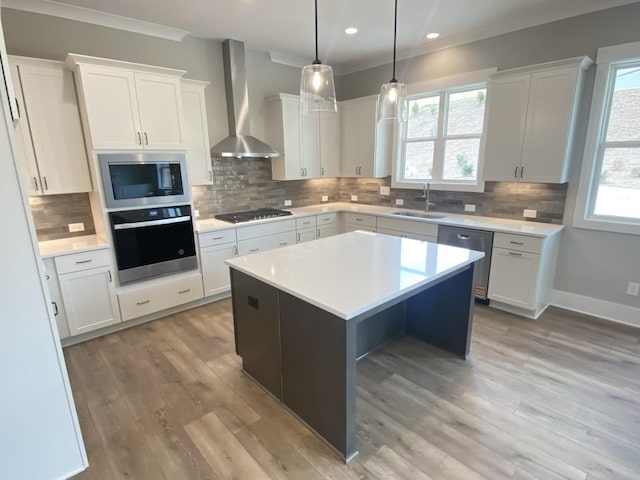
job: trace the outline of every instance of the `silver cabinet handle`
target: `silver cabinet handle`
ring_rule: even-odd
[[[149,145],[148,137],[147,132],[144,132],[145,144],[145,145]]]
[[[187,289],[179,291],[178,290],[178,294],[184,294],[190,292],[191,290],[192,289],[188,288]]]
[[[522,166],[520,170],[520,176],[521,180],[523,178],[524,166]]]
[[[508,254],[512,256],[522,257],[522,253],[509,251]]]
[[[51,302],[54,308],[54,316],[58,316],[59,312],[57,304],[55,301],[53,301]]]
[[[510,241],[511,244],[518,245],[524,245],[524,242],[522,242]]]
[[[300,168],[300,176],[304,176],[304,169],[302,168]]]
[[[300,242],[301,237],[300,234],[301,233],[297,233],[297,242]]]
[[[288,244],[288,242],[283,242],[278,245],[283,246],[289,245]]]
[[[141,301],[136,303],[136,305],[140,306],[143,305],[150,303],[150,301],[148,298],[147,300]]]
[[[517,178],[518,166],[516,166],[515,169],[514,174],[514,178]]]
[[[138,140],[138,144],[141,145],[142,145],[142,139],[141,134],[140,132],[136,132],[137,134]]]
[[[45,190],[48,190],[48,183],[46,177],[47,176],[43,176],[42,179],[44,186]]]
[[[356,217],[355,220],[361,222],[365,220],[362,218]]]
[[[457,234],[457,238],[461,240],[467,240],[471,237],[469,235],[461,234]]]
[[[213,237],[212,240],[220,240],[224,238],[223,236],[219,236],[217,237]]]
[[[321,167],[321,176],[324,176],[325,172],[324,174],[324,167]]]
[[[233,255],[236,256],[238,255],[238,248],[235,244],[233,247]]]
[[[15,103],[17,111],[17,118],[19,119],[21,117],[20,106],[19,102],[17,97],[14,97],[15,101]]]
[[[254,248],[256,249],[251,249],[248,251],[253,252],[257,252],[261,249],[257,248]]]
[[[312,222],[309,221],[305,221],[301,223],[304,225],[308,225]]]
[[[92,262],[92,259],[88,259],[86,260],[78,261],[74,262],[79,265],[80,264],[86,264]]]
[[[110,270],[107,271],[109,279],[109,283],[112,283],[113,280],[112,275]]]
[[[317,229],[317,234],[316,238],[320,238],[320,229]]]
[[[51,279],[50,278],[50,277],[47,273],[45,276],[46,281],[47,280]]]
[[[332,219],[330,218],[326,217],[328,218],[323,218],[323,220],[324,222],[329,221]]]
[[[209,176],[209,180],[213,180],[213,176],[212,171],[210,171],[208,172]]]
[[[33,178],[35,189],[38,190],[38,184],[37,177],[34,176]]]

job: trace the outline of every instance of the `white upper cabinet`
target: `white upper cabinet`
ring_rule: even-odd
[[[376,152],[376,96],[372,96],[341,102],[339,106],[340,112],[340,177],[358,177],[381,178],[389,175],[390,156],[385,152]]]
[[[485,156],[484,179],[491,181],[519,181],[545,183],[565,183],[568,179],[568,173],[574,139],[575,125],[581,98],[584,72],[593,64],[586,56],[572,59],[497,73],[490,80],[488,88],[488,114]]]
[[[272,159],[272,179],[277,180],[288,180],[331,177],[339,176],[339,115],[335,113],[321,113],[317,115],[299,116],[299,97],[294,95],[278,94],[280,95],[266,99],[266,118],[265,129],[266,141],[282,153],[281,157]]]
[[[185,124],[185,141],[187,165],[191,185],[209,185],[213,184],[212,164],[211,160],[205,97],[205,89],[209,82],[183,79],[181,82]]]
[[[26,184],[29,195],[74,193],[91,191],[92,187],[79,112],[72,73],[64,69],[63,63],[59,62],[21,57],[10,57],[11,68],[16,86],[16,97],[22,116],[14,124],[16,135],[17,153],[24,166],[27,175]]]
[[[181,150],[185,148],[185,132],[180,78],[185,72],[78,55],[68,55],[67,64],[76,70],[79,81],[79,91],[91,146],[95,149],[125,150]]]

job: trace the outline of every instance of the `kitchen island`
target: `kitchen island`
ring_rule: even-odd
[[[469,354],[474,299],[472,286],[474,263],[484,257],[483,253],[454,247],[380,234],[358,231],[229,260],[231,275],[236,352],[242,357],[244,372],[270,392],[336,450],[347,462],[357,454],[355,443],[355,384],[357,360],[397,336],[410,335],[464,358]]]

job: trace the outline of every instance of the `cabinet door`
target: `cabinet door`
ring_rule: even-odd
[[[375,163],[375,140],[376,126],[375,122],[376,114],[376,105],[375,100],[370,100],[362,104],[359,113],[359,151],[358,155],[360,159],[359,162],[360,167],[359,176],[372,178],[378,176],[380,172],[376,172]]]
[[[302,171],[302,179],[316,178],[320,176],[321,169],[320,168],[320,114],[311,114],[309,115],[300,115],[300,156]]]
[[[53,308],[53,314],[55,318],[59,334],[60,340],[70,336],[69,328],[66,313],[54,262],[53,258],[44,258],[43,262],[45,266],[45,278]]]
[[[92,191],[92,187],[72,72],[63,69],[63,64],[47,62],[38,63],[24,62],[17,65],[31,138],[40,176],[41,190],[44,194],[62,194]]]
[[[156,150],[178,150],[184,148],[184,126],[180,78],[142,73],[135,73],[135,82],[144,148]]]
[[[340,117],[338,113],[330,112],[320,112],[319,126],[320,142],[319,146],[320,150],[320,168],[319,177],[338,177],[340,173]]]
[[[317,228],[305,228],[307,229],[298,230],[296,233],[296,243],[302,243],[314,240],[317,238]]]
[[[80,70],[82,88],[92,145],[94,149],[143,149],[135,85],[134,73],[126,70],[90,65],[81,65]]]
[[[26,115],[24,115],[13,123],[14,127],[14,135],[16,151],[16,155],[22,165],[25,178],[25,186],[28,195],[32,196],[41,194],[40,185],[40,176],[38,169]],[[11,69],[12,75],[15,82],[17,111],[25,112],[24,101],[19,80],[19,72],[16,64],[12,62]]]
[[[299,100],[294,96],[288,96],[280,95],[277,99],[273,99],[267,102],[265,120],[265,140],[283,155],[271,160],[272,170],[272,179],[277,180],[288,180],[301,179],[303,173],[300,154],[300,143]]]
[[[494,248],[492,254],[488,294],[489,299],[494,300],[533,311],[536,307],[537,282],[540,256],[529,253],[499,248]]]
[[[205,297],[214,295],[226,292],[230,290],[230,284],[229,267],[223,262],[238,255],[237,244],[232,244],[218,245],[201,249],[201,257],[204,292]]]
[[[186,156],[190,185],[209,185],[213,184],[212,167],[208,131],[205,97],[204,91],[206,86],[204,82],[192,83],[182,80],[182,97],[184,110],[185,128],[185,138]]]
[[[317,238],[325,238],[331,236],[336,235],[339,233],[337,224],[332,224],[321,226],[317,227]]]
[[[77,335],[118,323],[121,321],[110,267],[100,267],[92,269],[60,275],[58,275],[71,335]]]
[[[574,110],[578,69],[573,67],[532,74],[525,136],[522,157],[522,180],[529,182],[554,182],[561,183],[567,181],[568,149]]]
[[[360,118],[359,109],[360,105],[356,104],[342,104],[340,108],[340,177],[357,177],[360,164],[359,152]]]
[[[485,154],[484,179],[490,181],[516,181],[519,177],[519,169],[521,161],[527,114],[531,75],[522,75],[512,77],[496,79],[489,82],[488,91],[487,132]]]

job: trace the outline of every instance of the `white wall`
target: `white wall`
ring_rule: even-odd
[[[586,55],[594,59],[598,48],[640,40],[640,2],[629,5],[572,18],[487,39],[400,62],[397,76],[400,81],[410,83],[497,66],[501,70],[572,57]],[[640,297],[632,297],[625,294],[627,281],[640,281],[640,240],[638,236],[570,228],[570,224],[563,232],[554,286],[556,290],[574,295],[573,301],[585,306],[585,311],[640,325]],[[388,81],[391,69],[390,64],[340,77],[336,80],[338,96],[341,100],[378,93],[381,84]],[[565,212],[565,222],[570,222],[573,214],[582,155],[575,155]],[[591,81],[586,92],[587,106],[591,97]],[[589,113],[587,108],[581,116],[586,119]]]
[[[43,286],[40,269],[41,260],[35,249],[35,233],[27,208],[14,158],[6,114],[8,108],[6,90],[2,87],[0,117],[0,203],[2,207],[1,218],[3,229],[0,257],[2,272],[0,277],[0,377],[2,384],[0,399],[0,478],[18,480],[66,478],[86,467],[86,458],[55,323],[49,310],[50,302]]]

